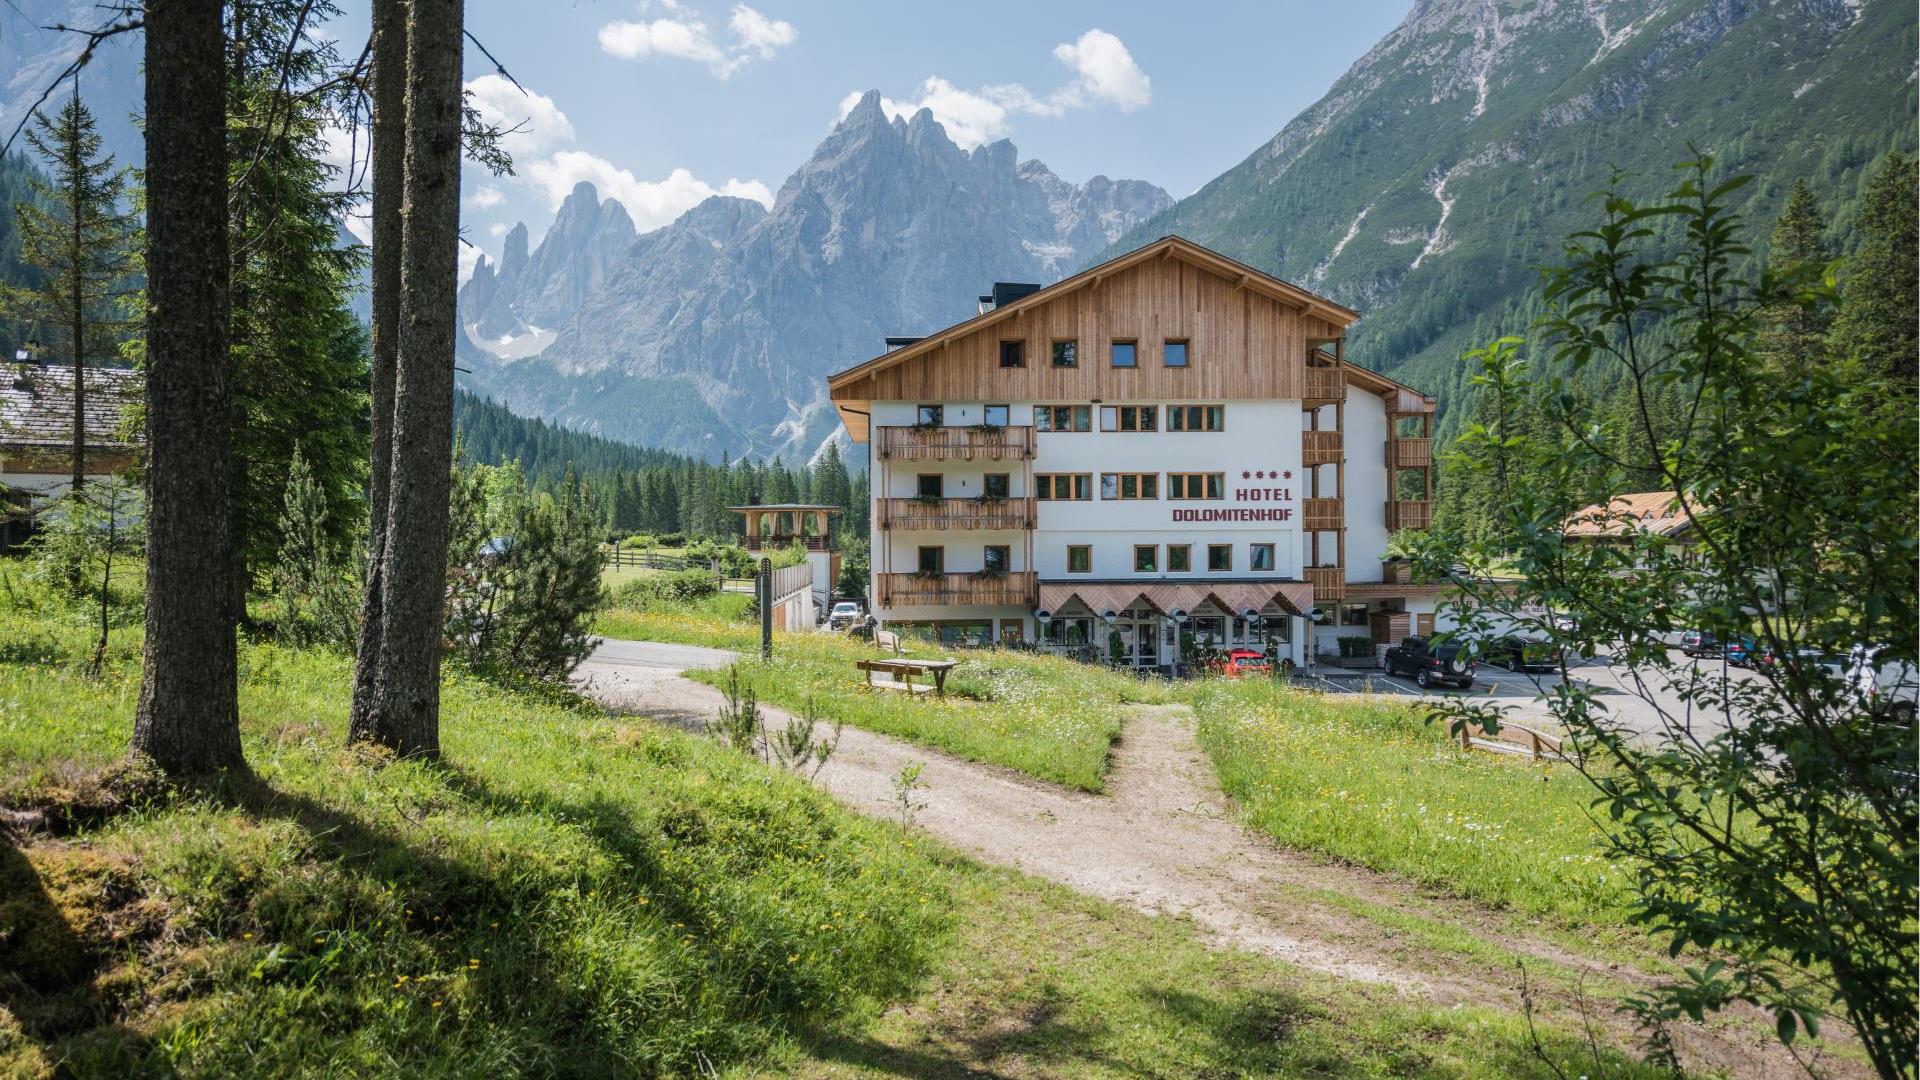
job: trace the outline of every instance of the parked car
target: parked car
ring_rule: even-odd
[[[1550,624],[1555,631],[1563,633],[1578,633],[1579,625],[1577,618],[1570,614],[1559,613],[1551,615]]]
[[[1727,662],[1737,667],[1747,667],[1751,665],[1755,646],[1754,640],[1747,636],[1739,636],[1726,640],[1723,645],[1723,655]]]
[[[834,604],[829,615],[829,629],[839,630],[849,627],[859,620],[862,615],[859,603],[852,601],[839,601]]]
[[[1232,649],[1220,663],[1218,669],[1221,675],[1228,678],[1240,678],[1248,676],[1258,676],[1263,677],[1272,675],[1272,664],[1269,658],[1262,652],[1250,649]]]
[[[1488,647],[1487,658],[1489,662],[1516,672],[1552,672],[1560,669],[1564,656],[1564,649],[1551,642],[1511,635],[1493,643]]]
[[[1440,685],[1468,688],[1472,686],[1476,665],[1463,651],[1458,643],[1450,642],[1436,646],[1426,637],[1416,636],[1404,639],[1400,645],[1388,649],[1385,654],[1385,669],[1390,674],[1411,675],[1422,689]]]
[[[1914,725],[1920,704],[1920,674],[1911,663],[1900,660],[1886,660],[1884,648],[1856,647],[1846,656],[1817,655],[1810,658],[1844,683],[1868,713],[1876,718],[1908,726]]]
[[[1717,634],[1712,631],[1700,630],[1688,630],[1681,637],[1681,648],[1684,654],[1689,657],[1700,658],[1716,656],[1721,652],[1722,644]]]

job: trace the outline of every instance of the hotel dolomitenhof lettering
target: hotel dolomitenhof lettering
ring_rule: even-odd
[[[924,338],[889,338],[887,352],[829,377],[830,395],[854,441],[867,444],[872,494],[872,612],[885,627],[957,644],[1022,641],[1089,659],[1108,660],[1116,639],[1125,664],[1165,668],[1178,660],[1182,632],[1211,648],[1270,648],[1297,664],[1337,649],[1337,638],[1365,636],[1382,645],[1431,628],[1437,590],[1407,583],[1404,570],[1384,557],[1393,530],[1429,526],[1432,502],[1431,397],[1345,361],[1343,339],[1359,313],[1177,237],[1167,237],[1045,288],[1000,282],[979,299],[979,315]]]

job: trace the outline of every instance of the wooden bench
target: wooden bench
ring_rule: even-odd
[[[883,651],[898,654],[902,651],[901,643],[899,637],[895,632],[884,630],[877,630],[874,635],[874,640],[876,647]]]
[[[944,698],[944,682],[948,672],[957,665],[957,661],[899,658],[895,659],[861,660],[856,662],[856,667],[866,673],[867,685],[871,688],[906,689],[909,693],[926,692],[927,686],[916,687],[913,682],[915,675],[932,676],[932,688],[938,697]],[[875,682],[876,673],[894,676],[895,682]]]

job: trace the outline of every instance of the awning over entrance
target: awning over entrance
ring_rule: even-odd
[[[1142,601],[1164,614],[1193,611],[1210,602],[1227,613],[1238,615],[1248,610],[1262,611],[1272,604],[1293,615],[1305,615],[1311,607],[1312,587],[1305,582],[1199,582],[1127,584],[1123,583],[1041,583],[1038,610],[1058,613],[1077,599],[1096,615],[1124,611]]]

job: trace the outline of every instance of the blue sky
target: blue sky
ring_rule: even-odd
[[[775,191],[829,130],[849,94],[876,88],[899,109],[929,103],[961,142],[1003,136],[1077,183],[1097,173],[1149,180],[1181,197],[1242,159],[1306,106],[1405,15],[1407,0],[1353,0],[1347,3],[1135,3],[917,4],[811,0],[467,0],[467,25],[530,93],[529,97],[490,77],[487,58],[469,48],[466,76],[486,109],[528,128],[513,139],[518,176],[496,180],[470,168],[464,182],[466,232],[478,247],[496,256],[505,228],[524,219],[538,239],[574,179],[595,179],[603,196],[620,195],[642,230],[662,224],[713,190],[763,196]],[[365,0],[345,0],[343,17],[328,29],[353,46],[364,40]]]

